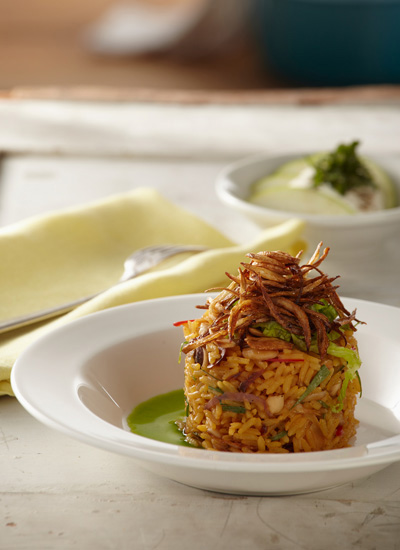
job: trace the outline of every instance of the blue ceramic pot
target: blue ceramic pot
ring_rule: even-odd
[[[283,77],[300,85],[331,86],[366,84],[400,83],[400,0],[254,0],[252,16],[255,36],[267,64]]]

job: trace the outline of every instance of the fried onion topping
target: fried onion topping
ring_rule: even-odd
[[[269,251],[246,254],[250,261],[241,263],[237,275],[226,274],[231,282],[226,288],[221,289],[218,295],[204,306],[198,307],[209,309],[205,315],[209,323],[208,328],[182,348],[183,353],[187,353],[212,341],[216,341],[220,349],[231,346],[233,341],[241,346],[258,347],[254,339],[265,335],[259,327],[272,320],[289,333],[302,339],[308,351],[313,337],[317,342],[319,353],[323,359],[326,355],[330,340],[329,336],[336,332],[342,335],[341,328],[345,325],[350,331],[356,331],[356,311],[350,312],[346,309],[337,293],[336,277],[330,277],[321,271],[320,266],[329,253],[329,248],[323,249],[320,242],[308,263],[300,264],[302,252],[294,256],[281,251]],[[330,308],[330,314],[325,314],[326,308]]]

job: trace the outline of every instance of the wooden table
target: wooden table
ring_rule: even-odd
[[[54,209],[67,207],[144,185],[157,187],[164,195],[212,223],[240,242],[252,236],[259,229],[250,221],[234,215],[216,199],[213,187],[216,174],[228,161],[261,151],[272,153],[328,148],[339,141],[360,138],[366,151],[400,155],[400,102],[398,91],[391,89],[389,96],[372,97],[367,89],[340,94],[307,92],[272,97],[263,95],[241,100],[236,96],[201,101],[198,97],[162,101],[154,97],[135,99],[117,93],[113,99],[106,91],[94,96],[86,91],[59,91],[57,96],[41,92],[41,99],[15,93],[0,101],[0,147],[3,153],[0,186],[0,224],[4,225]],[[0,399],[0,547],[6,549],[159,549],[192,548],[293,550],[297,547],[312,550],[376,549],[395,550],[400,548],[400,463],[393,464],[372,477],[318,493],[286,497],[240,497],[209,493],[184,486],[141,470],[130,459],[88,446],[48,429],[30,416],[13,397]],[[393,302],[400,306],[399,288],[393,288]]]

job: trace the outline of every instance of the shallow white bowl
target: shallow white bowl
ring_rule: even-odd
[[[40,339],[22,354],[12,370],[12,386],[19,401],[32,415],[49,426],[89,444],[131,457],[141,466],[155,473],[194,487],[221,492],[252,495],[294,494],[314,491],[349,482],[369,475],[400,459],[400,403],[398,393],[400,385],[400,343],[397,336],[400,323],[400,309],[358,300],[344,300],[349,309],[358,308],[358,316],[369,324],[359,330],[359,346],[364,363],[362,367],[363,396],[357,407],[357,417],[360,421],[355,446],[342,450],[286,455],[225,453],[178,446],[152,440],[130,433],[126,427],[126,418],[135,405],[153,396],[180,388],[183,384],[183,364],[178,364],[178,355],[183,331],[171,324],[176,321],[197,316],[200,311],[194,307],[205,302],[205,295],[188,295],[141,302],[100,312],[71,323]]]
[[[360,295],[360,281],[363,290],[374,290],[375,284],[385,284],[382,278],[383,266],[387,270],[394,266],[400,266],[400,255],[398,243],[400,236],[400,207],[357,215],[339,216],[300,214],[271,209],[253,204],[247,201],[251,185],[262,177],[274,172],[277,168],[289,161],[309,154],[310,153],[273,156],[260,155],[242,160],[226,167],[219,175],[216,182],[216,192],[221,201],[252,220],[262,227],[272,226],[292,218],[302,219],[306,223],[303,236],[312,252],[320,241],[332,249],[324,265],[324,270],[331,276],[341,275],[341,292],[348,295],[365,297],[365,291]],[[400,157],[374,157],[369,157],[386,170],[395,183],[400,198]]]

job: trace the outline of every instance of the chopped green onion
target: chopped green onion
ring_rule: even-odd
[[[348,384],[351,379],[349,375],[349,372],[347,371],[343,380],[342,386],[339,393],[338,398],[338,402],[333,408],[332,406],[332,411],[336,413],[340,412],[343,408],[344,404],[344,400],[347,389]]]
[[[255,328],[260,328],[262,331],[264,336],[278,338],[285,341],[290,342],[291,338],[291,333],[286,329],[281,326],[278,322],[274,321],[269,321],[267,322],[263,322],[257,323],[252,326]]]
[[[341,335],[340,333],[334,330],[331,330],[331,331],[327,333],[328,338],[330,342],[337,340]],[[339,329],[341,330],[344,328],[342,327]]]
[[[222,381],[216,377],[209,372],[204,370],[203,368],[200,368],[201,371],[205,373],[205,374],[218,381]]]
[[[242,414],[246,412],[246,408],[242,406],[232,405],[226,404],[222,404],[222,410],[224,411],[228,411],[236,413]]]
[[[321,400],[318,400],[318,404],[319,402],[320,404],[323,408],[330,409],[330,406],[325,402]]]
[[[180,363],[182,358],[182,353],[183,347],[189,342],[185,341],[181,344],[180,348],[178,360],[178,363]]]
[[[305,343],[304,338],[298,336],[292,333],[291,335],[291,339],[293,343],[296,347],[302,351],[307,352],[307,347]]]
[[[256,323],[251,327],[260,329],[265,337],[274,337],[288,342],[292,341],[298,349],[305,352],[310,351],[315,353],[319,353],[317,338],[316,334],[313,334],[311,344],[308,350],[303,336],[299,336],[286,330],[276,321],[264,322]],[[331,346],[327,351],[331,354],[339,357],[343,357],[347,354],[346,360],[350,362],[358,357],[357,353],[353,350],[333,343],[335,342],[347,328],[352,328],[349,326],[338,327],[340,332],[333,330],[327,333]],[[323,314],[329,319],[336,315],[336,310],[334,310],[333,306],[322,306],[327,308],[326,309]],[[317,303],[310,307],[316,311],[320,311],[315,307]]]
[[[324,315],[328,318],[329,321],[334,321],[338,316],[337,312],[333,305],[329,304],[327,300],[323,299],[322,299],[320,304],[318,303],[311,305],[310,308],[311,310],[315,311]]]
[[[341,389],[339,393],[338,399],[338,403],[332,408],[333,412],[339,412],[343,409],[343,405],[348,384],[357,374],[358,368],[360,367],[361,363],[358,353],[355,350],[339,346],[331,342],[329,345],[327,350],[329,354],[337,357],[342,358],[347,362],[347,369],[345,373],[344,378]]]
[[[330,375],[330,371],[326,365],[324,364],[313,378],[308,386],[302,395],[298,399],[292,407],[293,408],[300,403],[317,388],[326,377]]]
[[[218,387],[208,386],[208,389],[215,392],[220,393],[224,393],[224,391]]]
[[[330,342],[327,350],[328,354],[332,355],[339,358],[343,358],[347,363],[348,368],[351,374],[350,380],[352,379],[356,373],[357,369],[360,367],[361,363],[358,353],[355,350],[338,345],[332,342]]]
[[[349,382],[356,376],[358,377],[361,387],[361,380],[357,369],[353,373],[351,370],[347,370],[345,374],[341,389],[340,390],[338,398],[338,402],[332,409],[333,412],[339,412],[343,409],[345,396]],[[360,396],[361,398],[362,391],[360,391]]]
[[[357,369],[356,374],[356,375],[358,379],[360,386],[360,399],[362,396],[362,387],[361,378]]]
[[[276,441],[280,439],[281,439],[289,433],[286,431],[282,431],[271,437],[271,441]]]

